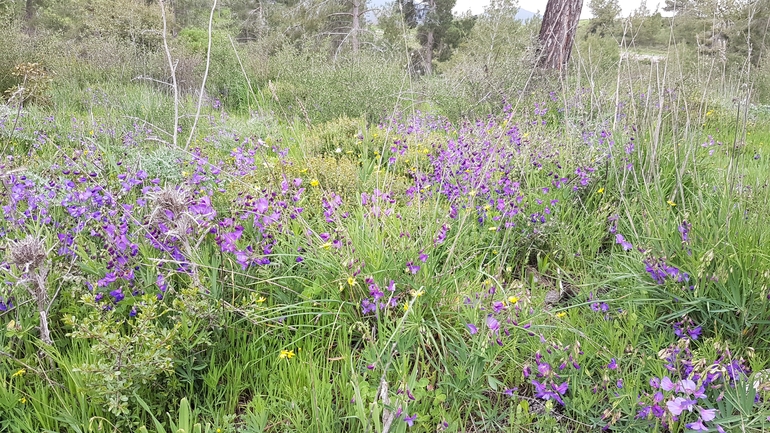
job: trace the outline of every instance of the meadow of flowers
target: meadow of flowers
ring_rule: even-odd
[[[178,131],[114,113],[116,104],[100,93],[89,113],[50,113],[43,106],[1,112],[0,129],[3,144],[0,239],[4,250],[0,301],[0,431],[208,431],[212,432],[301,431],[761,431],[770,426],[768,344],[770,337],[770,197],[769,186],[770,113],[715,101],[699,113],[682,113],[683,96],[668,88],[654,95],[630,92],[607,114],[589,108],[590,88],[568,93],[539,92],[518,97],[486,117],[453,121],[431,112],[403,111],[374,124],[347,118],[311,126],[229,114],[213,100],[186,148],[170,146],[175,133],[183,144],[191,125],[183,121]]]

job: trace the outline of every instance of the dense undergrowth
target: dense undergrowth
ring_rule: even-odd
[[[93,116],[64,116],[36,107],[4,113],[4,280],[0,425],[6,431],[131,431],[170,411],[175,424],[180,398],[189,398],[195,418],[212,431],[404,431],[592,430],[597,428],[680,431],[685,425],[763,430],[768,307],[767,184],[768,115],[757,108],[747,112],[744,124],[733,121],[741,106],[708,106],[695,130],[677,141],[679,94],[660,94],[665,106],[647,107],[637,94],[612,121],[585,122],[586,91],[562,97],[534,93],[488,117],[455,122],[427,113],[398,114],[377,125],[346,117],[311,127],[256,118],[231,117],[218,106],[207,107],[200,132],[188,150],[169,148],[170,132],[116,113],[122,103],[94,103]],[[657,111],[658,128],[627,122],[629,109]]]
[[[593,39],[582,40],[568,74],[557,78],[527,71],[524,44],[490,71],[480,72],[472,51],[431,78],[404,74],[399,59],[365,55],[332,63],[288,47],[261,60],[221,35],[214,46],[218,56],[197,125],[192,115],[181,115],[176,133],[173,100],[162,83],[163,65],[158,53],[111,50],[125,45],[108,39],[81,42],[83,58],[71,64],[62,56],[48,68],[19,60],[45,54],[48,48],[18,40],[9,104],[0,105],[2,245],[0,308],[0,432],[167,431],[543,431],[762,431],[768,427],[769,237],[770,111],[754,97],[750,76],[717,72],[685,49],[670,48],[664,63],[621,59],[616,45]],[[202,33],[182,32],[174,48],[183,89],[179,113],[196,113]],[[68,46],[42,37],[57,51]]]

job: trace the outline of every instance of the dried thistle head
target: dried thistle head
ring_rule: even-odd
[[[9,263],[13,264],[22,269],[29,271],[33,271],[39,268],[43,264],[47,257],[47,251],[43,239],[33,235],[29,235],[21,240],[11,241],[8,247],[9,257]]]
[[[151,204],[151,211],[148,221],[150,226],[158,227],[162,224],[165,227],[164,234],[174,236],[180,239],[185,238],[190,231],[194,228],[195,223],[192,217],[189,213],[189,206],[192,202],[192,195],[188,189],[182,187],[172,186],[166,186],[158,191],[147,194]]]
[[[167,186],[158,191],[148,194],[149,199],[153,202],[152,213],[162,213],[164,214],[168,211],[172,212],[175,216],[183,213],[187,209],[191,199],[189,191],[183,188],[174,186]]]

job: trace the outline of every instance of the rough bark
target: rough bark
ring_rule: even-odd
[[[429,29],[426,36],[426,45],[424,58],[425,58],[424,65],[425,73],[430,76],[432,73],[433,49],[434,41],[434,33],[432,29]]]
[[[562,70],[566,65],[570,56],[582,7],[583,0],[548,0],[539,36],[540,46],[540,53],[538,64],[539,68]]]

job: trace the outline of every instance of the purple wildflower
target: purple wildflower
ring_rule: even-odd
[[[490,331],[497,332],[499,329],[499,322],[495,317],[490,314],[488,316],[486,320],[486,324]]]
[[[707,409],[699,408],[699,412],[702,419],[707,422],[713,420],[716,416],[717,409]]]
[[[695,405],[696,401],[687,399],[682,397],[676,397],[675,399],[670,401],[666,403],[667,408],[672,415],[677,416],[681,415],[682,412],[687,411],[692,411]]]
[[[416,264],[415,264],[411,261],[409,261],[406,266],[406,271],[412,274],[416,274],[420,271],[420,266]]]
[[[411,416],[404,416],[404,422],[409,426],[407,427],[412,427],[417,418],[417,413],[416,413]]]
[[[109,293],[114,299],[114,303],[118,303],[121,301],[125,298],[124,294],[122,293],[122,289],[119,288],[114,290]]]
[[[703,424],[703,420],[699,417],[695,422],[687,424],[686,425],[687,428],[696,431],[708,431],[709,429],[708,427]]]
[[[620,244],[622,247],[624,251],[628,251],[632,249],[633,245],[624,238],[624,236],[617,232],[616,237],[616,244]]]

